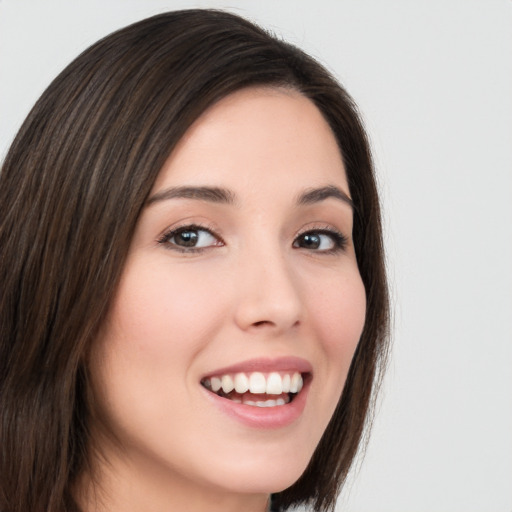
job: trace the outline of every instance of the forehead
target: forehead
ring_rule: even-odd
[[[281,88],[249,88],[234,93],[221,100],[201,115],[180,141],[162,169],[155,186],[155,190],[165,186],[185,183],[191,185],[216,185],[220,181],[229,186],[260,186],[264,183],[272,183],[275,188],[281,186],[291,190],[330,184],[341,186],[348,192],[346,177],[341,155],[334,135],[318,108],[307,98],[297,91]]]

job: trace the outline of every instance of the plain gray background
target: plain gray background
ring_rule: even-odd
[[[512,512],[512,0],[349,0],[329,1],[283,0],[190,2],[165,0],[0,0],[0,159],[29,110],[50,80],[84,48],[113,30],[147,16],[167,10],[190,7],[223,7],[252,19],[313,54],[335,73],[360,105],[372,139],[383,197],[394,314],[394,351],[372,437],[364,462],[340,498],[338,509],[348,512]]]

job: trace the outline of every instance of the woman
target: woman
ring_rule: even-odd
[[[351,98],[319,64],[296,48],[274,38],[240,17],[218,11],[192,10],[159,15],[116,32],[85,51],[58,76],[32,110],[7,155],[0,174],[1,328],[0,383],[2,422],[1,511],[266,510],[271,500],[274,511],[307,502],[316,510],[331,510],[360,443],[386,350],[387,300],[378,200],[367,139]]]

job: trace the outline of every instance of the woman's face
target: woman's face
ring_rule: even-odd
[[[100,449],[118,476],[116,480],[133,504],[147,491],[167,488],[173,496],[186,488],[188,493],[264,495],[287,488],[302,474],[338,402],[365,319],[365,290],[358,270],[352,239],[352,212],[346,175],[334,136],[315,105],[297,92],[255,87],[228,96],[202,115],[185,135],[164,166],[140,218],[104,332],[92,350],[91,371],[99,405],[112,436],[102,438]]]

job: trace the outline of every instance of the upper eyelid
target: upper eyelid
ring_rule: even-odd
[[[331,233],[335,235],[341,236],[347,240],[350,238],[345,234],[344,230],[339,229],[331,225],[317,225],[319,226],[312,225],[314,226],[309,226],[298,231],[294,236],[294,241],[298,237],[305,234],[313,232],[322,233],[328,234]]]
[[[218,233],[216,228],[210,225],[199,223],[201,222],[187,222],[185,223],[177,223],[170,226],[165,229],[157,238],[158,241],[167,238],[174,233],[184,230],[190,229],[191,230],[199,230],[207,232],[216,238],[222,241],[222,237]]]

